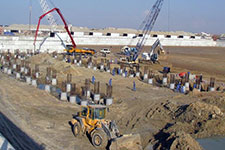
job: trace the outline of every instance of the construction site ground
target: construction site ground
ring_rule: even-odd
[[[108,73],[76,66],[53,58],[47,54],[40,54],[29,59],[32,65],[39,64],[42,77],[45,76],[47,67],[51,67],[57,70],[57,75],[59,82],[66,81],[66,75],[70,72],[73,76],[72,81],[79,86],[84,85],[85,79],[95,76],[96,80],[101,82],[100,92],[105,94],[105,85],[112,77],[114,103],[109,108],[107,119],[115,120],[122,134],[137,133],[141,134],[142,144],[144,148],[154,144],[154,149],[159,149],[166,146],[161,142],[169,140],[165,138],[177,137],[186,137],[182,139],[187,141],[186,146],[194,143],[192,137],[197,138],[208,137],[218,135],[225,135],[225,122],[224,118],[225,104],[225,96],[224,92],[214,92],[204,93],[192,92],[187,95],[176,93],[167,88],[159,87],[150,85],[141,81],[137,78],[124,78],[118,75],[114,76]],[[72,117],[80,108],[78,105],[60,101],[49,93],[26,84],[4,74],[0,72],[0,131],[14,145],[23,146],[25,150],[32,146],[35,149],[72,149],[81,150],[85,149],[89,150],[94,148],[87,137],[75,138],[72,133],[69,123]],[[203,78],[215,77],[222,87],[225,80],[225,48],[193,47],[165,47],[167,54],[160,64],[150,66],[153,70],[162,71],[162,66],[171,66],[172,72],[177,73],[187,71],[198,74],[203,74]],[[174,140],[169,149],[179,149],[179,144],[183,142],[178,139],[178,142]],[[120,51],[120,47],[110,47],[114,54]],[[137,91],[132,91],[133,82],[135,80]],[[106,46],[101,46],[95,47],[90,47],[99,50]],[[168,135],[159,138],[159,134]],[[191,147],[200,148],[196,145]],[[19,127],[15,129],[14,125]],[[214,125],[214,128],[209,128]],[[209,116],[212,116],[211,120]],[[197,114],[201,115],[195,116]]]

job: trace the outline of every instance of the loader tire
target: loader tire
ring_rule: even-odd
[[[108,143],[108,139],[106,133],[105,134],[104,130],[97,130],[92,134],[92,138],[91,136],[93,146],[97,148],[98,149],[106,149],[106,147]]]
[[[72,129],[74,136],[77,137],[80,135],[81,130],[81,126],[79,122],[77,122],[73,125]]]

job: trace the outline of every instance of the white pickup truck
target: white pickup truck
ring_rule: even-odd
[[[100,50],[101,53],[110,54],[111,52],[109,48],[104,48]]]

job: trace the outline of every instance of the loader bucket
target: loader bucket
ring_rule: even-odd
[[[139,134],[127,134],[129,135],[124,135],[120,137],[115,139],[111,142],[110,149],[111,150],[141,150],[143,149],[141,143],[141,138]]]

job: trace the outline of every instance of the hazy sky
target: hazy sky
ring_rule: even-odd
[[[157,0],[51,0],[62,12],[68,22],[75,26],[79,26],[93,28],[115,27],[126,28],[138,28],[148,11]],[[172,31],[202,32],[214,33],[218,34],[225,33],[225,0],[164,0],[164,4],[153,30]],[[30,0],[1,0],[0,7],[0,24],[29,24],[29,12]],[[42,13],[42,11],[38,0],[32,0],[32,24],[37,24],[38,18]],[[55,15],[58,24],[62,24],[61,20]],[[52,9],[53,6],[50,1],[48,1]],[[41,23],[43,24],[47,24],[46,20]]]

